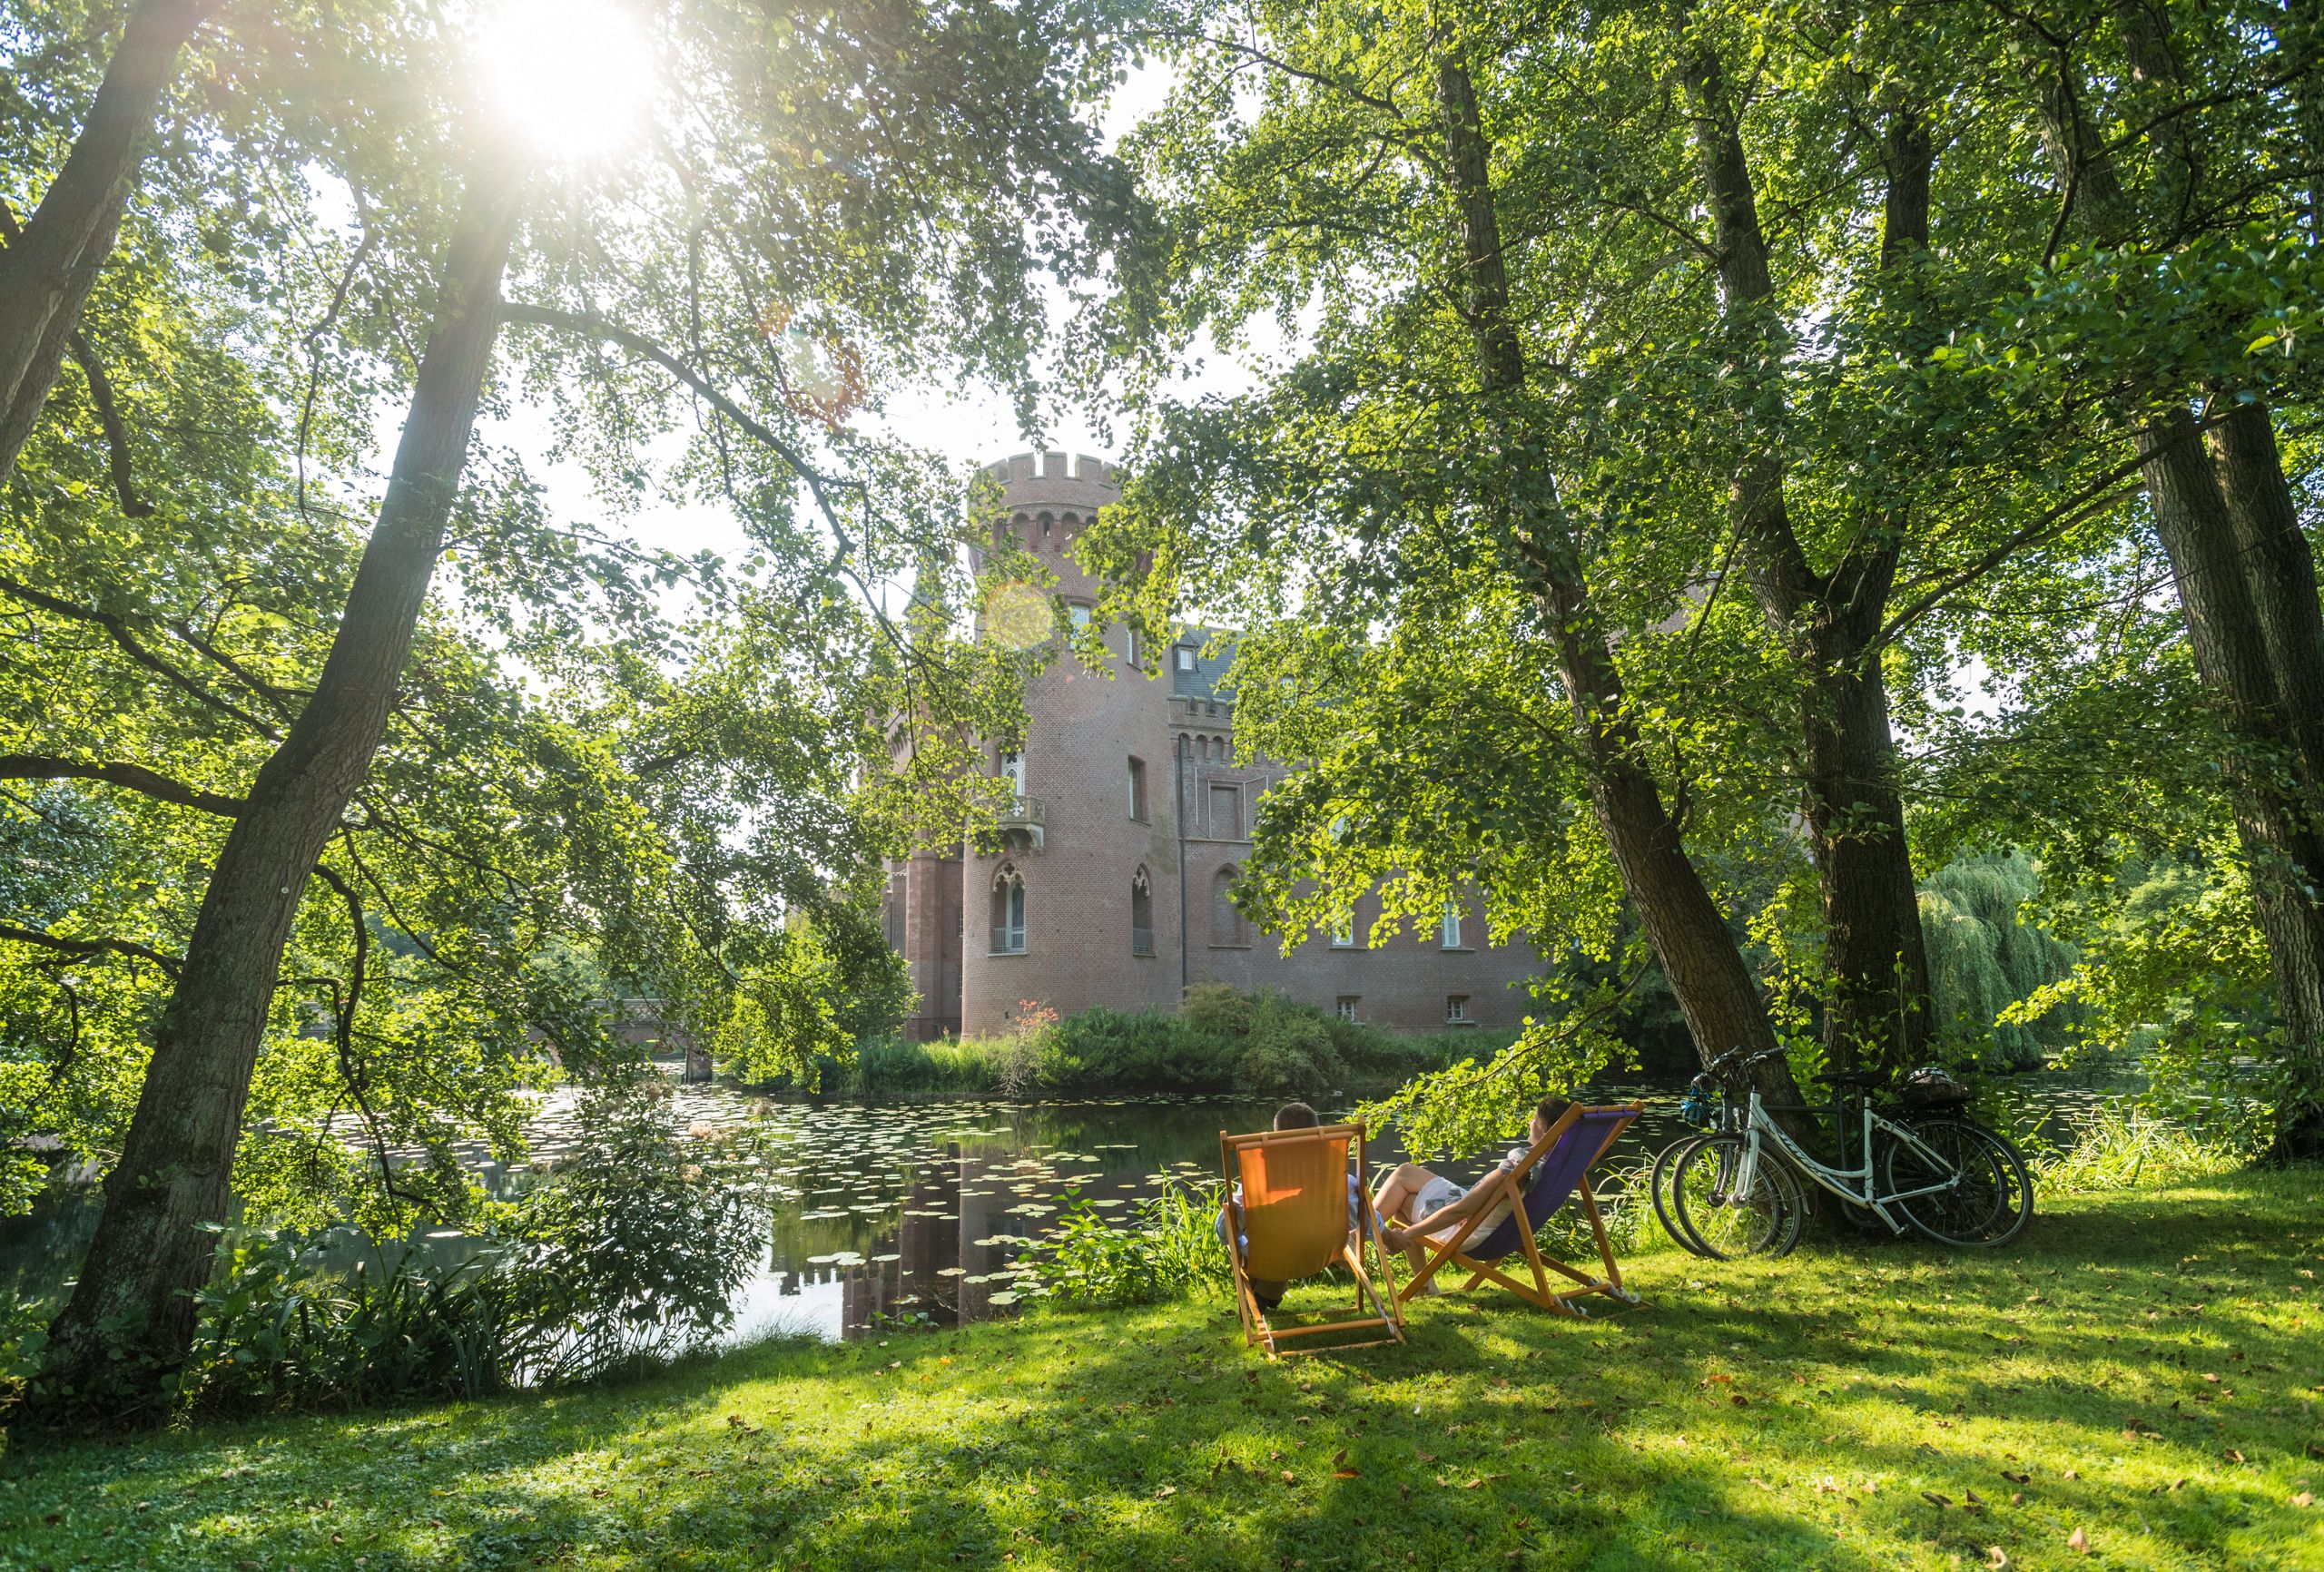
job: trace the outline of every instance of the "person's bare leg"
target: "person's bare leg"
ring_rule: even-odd
[[[1413,1221],[1413,1202],[1419,1193],[1438,1176],[1418,1164],[1406,1163],[1399,1165],[1383,1184],[1374,1202],[1375,1209],[1384,1221],[1402,1223]],[[1408,1242],[1403,1250],[1412,1270],[1416,1275],[1426,1264],[1426,1250],[1423,1244]],[[1439,1292],[1432,1280],[1426,1292]]]
[[[1405,1163],[1394,1169],[1382,1184],[1374,1198],[1374,1210],[1384,1222],[1402,1222],[1411,1220],[1409,1209],[1413,1200],[1426,1184],[1436,1177],[1431,1171],[1416,1164]]]

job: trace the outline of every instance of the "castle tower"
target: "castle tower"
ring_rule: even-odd
[[[1277,991],[1354,1018],[1403,1029],[1515,1025],[1528,999],[1511,985],[1540,968],[1530,944],[1487,945],[1474,901],[1393,941],[1369,943],[1378,899],[1367,895],[1341,931],[1311,933],[1286,956],[1275,938],[1255,933],[1227,899],[1247,860],[1257,798],[1289,771],[1275,761],[1235,758],[1233,694],[1222,685],[1229,657],[1204,629],[1183,629],[1144,673],[1129,629],[1099,629],[1104,658],[1094,666],[1060,646],[1027,685],[1025,735],[988,740],[982,767],[1011,786],[993,841],[928,845],[891,869],[886,916],[890,940],[907,958],[921,1001],[905,1033],[918,1038],[1004,1032],[1027,1003],[1068,1015],[1099,1006],[1128,1011],[1177,1006],[1187,986],[1209,981]],[[1024,649],[1093,623],[1102,585],[1076,551],[1098,510],[1120,496],[1116,472],[1097,458],[1020,454],[984,471],[1000,491],[991,540],[1029,552],[1054,582],[987,584],[979,633]],[[994,557],[980,550],[975,565],[981,575]]]
[[[989,767],[1015,782],[1016,801],[1002,813],[1000,845],[970,848],[964,860],[961,899],[968,928],[961,969],[961,1030],[971,1035],[1001,1030],[1028,999],[1067,1015],[1098,1004],[1126,1009],[1175,1006],[1180,996],[1177,918],[1177,840],[1167,757],[1162,756],[1167,684],[1138,671],[1128,629],[1103,629],[1106,658],[1096,669],[1060,648],[1028,687],[1028,734],[990,742]],[[1099,508],[1119,497],[1118,479],[1099,459],[1046,454],[1017,456],[986,470],[1001,489],[994,541],[1010,536],[1056,578],[1047,592],[1066,608],[1057,633],[1090,622],[1102,586],[1076,555],[1076,546]],[[985,632],[1019,638],[1033,593],[1003,585],[987,598]]]

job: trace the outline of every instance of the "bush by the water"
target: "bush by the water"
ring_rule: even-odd
[[[1231,1268],[1216,1228],[1223,1191],[1217,1181],[1166,1180],[1156,1195],[1141,1200],[1125,1224],[1114,1225],[1084,1198],[1068,1204],[1052,1230],[1030,1246],[1019,1269],[1019,1294],[1069,1304],[1103,1305],[1144,1304],[1200,1295],[1225,1295],[1231,1291]]]
[[[248,1226],[222,1229],[217,1273],[200,1293],[195,1347],[173,1394],[155,1393],[151,1400],[199,1410],[302,1409],[478,1397],[522,1386],[575,1383],[665,1361],[704,1346],[731,1321],[730,1300],[763,1251],[771,1200],[765,1154],[745,1133],[672,1128],[666,1084],[653,1080],[590,1093],[578,1107],[576,1145],[536,1188],[488,1210],[482,1228],[450,1253],[432,1253],[425,1241],[378,1248],[344,1225],[309,1235]],[[0,1373],[37,1388],[43,1312],[19,1305],[14,1339],[0,1353]],[[370,1257],[346,1263],[350,1245]]]
[[[1061,1018],[1030,1000],[1012,1013],[1010,1029],[997,1036],[916,1043],[887,1038],[862,1042],[852,1062],[823,1061],[819,1089],[837,1095],[1057,1095],[1097,1091],[1323,1095],[1353,1086],[1383,1086],[1498,1046],[1502,1039],[1472,1031],[1403,1037],[1272,993],[1246,994],[1219,983],[1191,987],[1181,1010],[1127,1012],[1099,1007]]]

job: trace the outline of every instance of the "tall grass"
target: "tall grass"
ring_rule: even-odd
[[[2127,1097],[2104,1101],[2074,1122],[2071,1138],[2063,1144],[2026,1140],[2034,1148],[2031,1167],[2040,1188],[2053,1194],[2090,1194],[2179,1183],[2213,1176],[2243,1166],[2250,1154],[2231,1140],[2180,1120],[2155,1115]]]

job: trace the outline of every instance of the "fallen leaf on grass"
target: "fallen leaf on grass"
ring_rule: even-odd
[[[1941,1508],[1946,1508],[1952,1505],[1950,1498],[1943,1495],[1926,1490],[1920,1491],[1922,1498]]]
[[[2090,1553],[2091,1546],[2084,1528],[2077,1527],[2069,1537],[2067,1542],[2068,1547],[2080,1554],[2086,1555]]]
[[[2290,1498],[2292,1506],[2304,1508],[2312,1505],[2314,1498],[2312,1492],[2304,1490],[2293,1495]]]
[[[2244,1455],[2240,1449],[2230,1448],[2223,1449],[2222,1456],[2226,1460],[2235,1463],[2243,1463],[2246,1459]]]
[[[2006,1480],[2021,1485],[2030,1482],[2030,1474],[2024,1472],[2014,1472],[2007,1470],[2001,1470],[1999,1475]]]
[[[1280,1477],[1283,1483],[1286,1485],[1292,1485],[1296,1483],[1295,1476],[1293,1471],[1286,1469],[1282,1471]]]
[[[1351,1479],[1361,1478],[1360,1474],[1357,1470],[1351,1469],[1340,1469],[1334,1470],[1333,1475],[1334,1479]]]
[[[1989,1568],[1998,1569],[2006,1568],[2010,1564],[2010,1559],[2004,1551],[1998,1546],[1993,1546],[1986,1548],[1985,1564]]]

